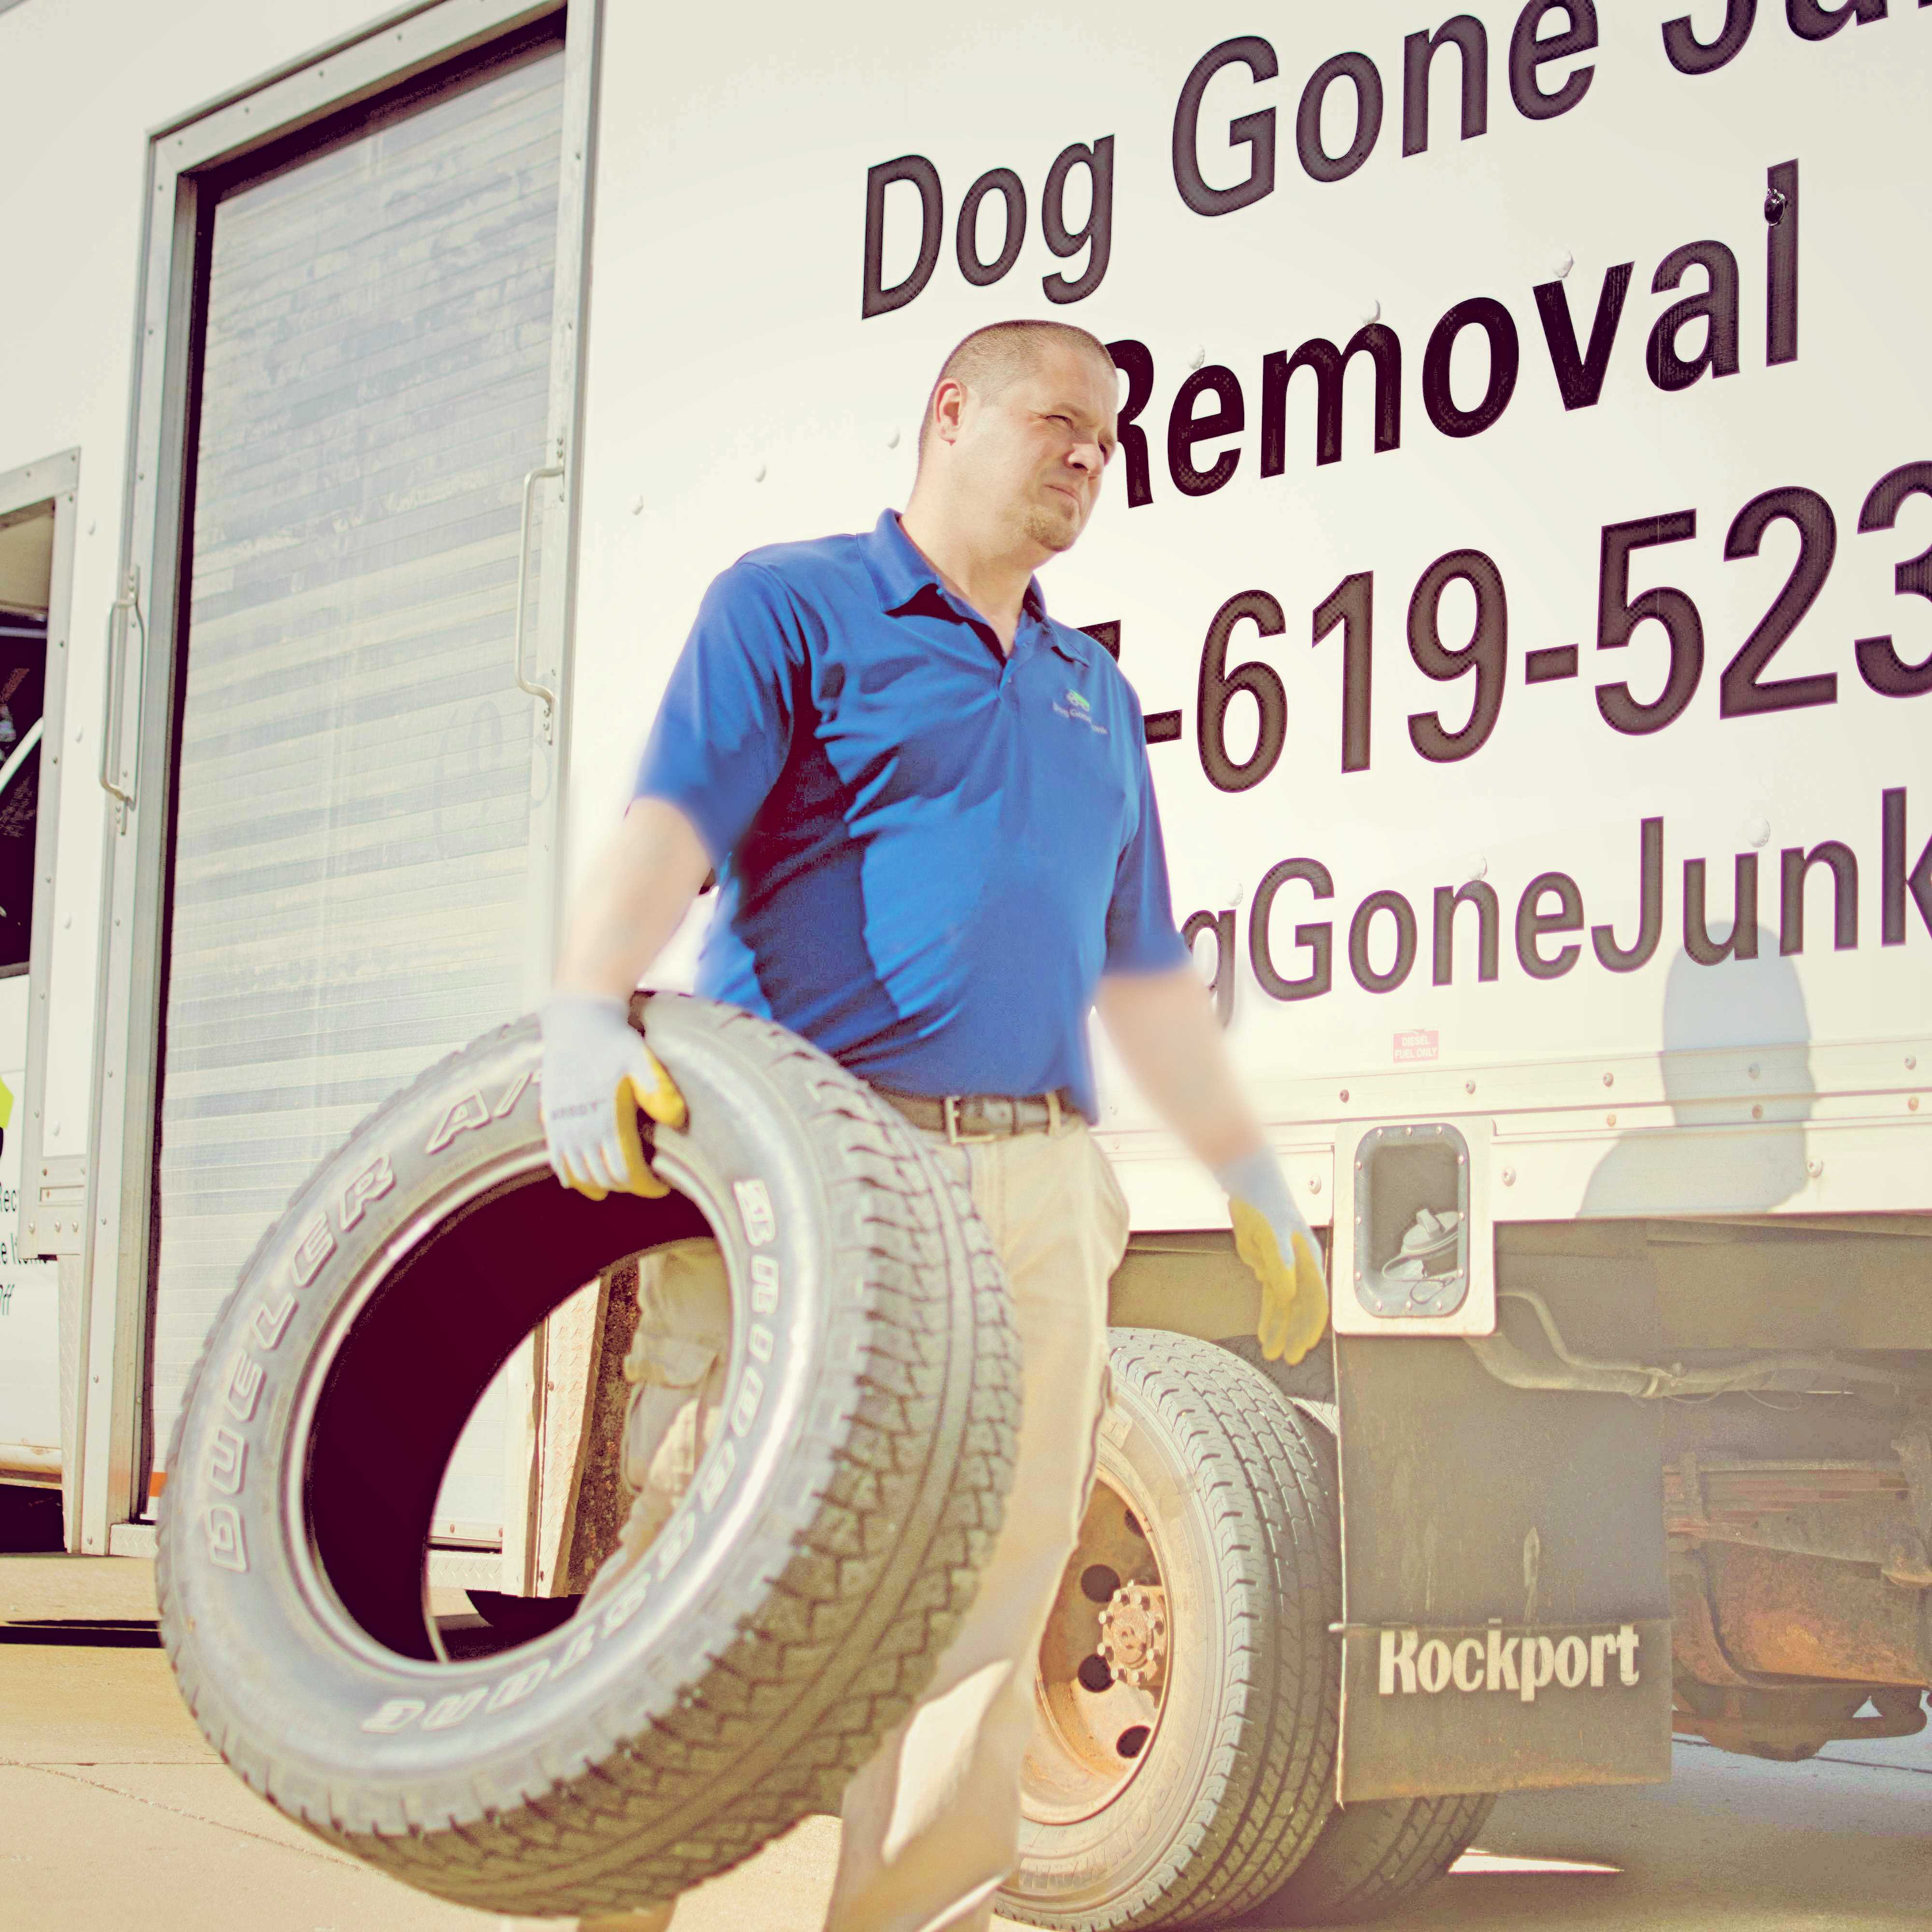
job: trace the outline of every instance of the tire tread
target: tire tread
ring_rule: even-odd
[[[1019,1416],[1018,1356],[997,1258],[968,1197],[908,1126],[850,1076],[768,1022],[716,1008],[718,1040],[755,1064],[826,1156],[842,1240],[828,1276],[842,1283],[824,1345],[826,1362],[856,1365],[814,1412],[811,1435],[828,1450],[808,1477],[792,1472],[760,1514],[755,1567],[764,1592],[706,1648],[708,1667],[668,1711],[652,1713],[642,1690],[610,1697],[528,1749],[515,1771],[429,1816],[406,1799],[370,1810],[370,1795],[291,1773],[250,1749],[244,1726],[182,1618],[170,1614],[178,1551],[164,1515],[156,1564],[164,1640],[182,1694],[212,1743],[257,1792],[337,1846],[422,1890],[499,1912],[622,1912],[673,1896],[751,1856],[810,1811],[835,1807],[844,1782],[912,1706],[969,1604],[1002,1518]],[[364,1144],[461,1072],[461,1064],[535,1024],[526,1019],[446,1058],[372,1114],[350,1138]],[[956,1463],[947,1478],[934,1428],[962,1348],[970,1350]],[[902,1521],[909,1502],[936,1480],[944,1492],[922,1544],[909,1547]],[[218,1316],[186,1387],[175,1448],[227,1324]],[[816,1713],[798,1749],[774,1750],[775,1714]],[[892,1604],[875,1640],[855,1641],[873,1605]],[[299,1214],[335,1162],[328,1162],[287,1210]],[[962,1335],[948,1298],[970,1306],[974,1333]],[[242,1274],[239,1295],[276,1232],[271,1228]],[[744,1790],[745,1766],[771,1760]]]

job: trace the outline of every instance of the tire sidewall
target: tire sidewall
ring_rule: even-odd
[[[238,1770],[285,1806],[352,1832],[426,1828],[475,1809],[478,1790],[507,1802],[541,1779],[535,1767],[610,1748],[678,1707],[728,1632],[766,1587],[742,1527],[775,1504],[809,1510],[801,1439],[824,1419],[832,1279],[828,1177],[754,1058],[730,1052],[706,1002],[654,1000],[647,1034],[692,1105],[692,1131],[658,1138],[664,1170],[696,1184],[736,1284],[761,1263],[750,1295],[734,1294],[734,1334],[722,1442],[646,1560],[590,1616],[506,1654],[460,1665],[422,1664],[376,1646],[343,1613],[307,1550],[299,1468],[304,1425],[336,1336],[405,1245],[434,1228],[487,1176],[526,1175],[542,1165],[537,1028],[526,1021],[465,1051],[370,1120],[312,1179],[260,1246],[212,1332],[178,1427],[160,1533],[164,1627],[198,1716]]]

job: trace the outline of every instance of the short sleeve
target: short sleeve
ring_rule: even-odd
[[[1120,855],[1106,920],[1106,950],[1103,970],[1108,973],[1144,974],[1167,970],[1187,963],[1190,956],[1176,928],[1172,905],[1163,838],[1151,777],[1144,748],[1137,748],[1137,806],[1132,830]]]
[[[670,680],[640,763],[633,796],[662,799],[677,806],[695,826],[715,866],[722,868],[781,774],[787,758],[794,718],[796,674],[806,660],[803,644],[789,599],[778,579],[757,565],[740,562],[712,580]]]

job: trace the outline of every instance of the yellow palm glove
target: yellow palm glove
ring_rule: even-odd
[[[1264,1215],[1245,1200],[1230,1203],[1237,1252],[1255,1274],[1262,1286],[1262,1302],[1257,1333],[1264,1359],[1299,1363],[1321,1338],[1328,1322],[1328,1300],[1320,1261],[1304,1236],[1290,1235],[1291,1258],[1283,1256],[1275,1230]]]
[[[590,995],[554,994],[542,1011],[543,1114],[549,1162],[561,1182],[595,1202],[615,1191],[655,1198],[670,1191],[648,1164],[638,1121],[640,1111],[660,1125],[682,1127],[688,1115],[684,1100],[668,1073],[629,1022],[627,1002]]]
[[[1277,1162],[1264,1149],[1217,1170],[1216,1177],[1228,1192],[1237,1253],[1259,1281],[1263,1294],[1256,1335],[1264,1359],[1299,1363],[1321,1339],[1328,1325],[1329,1304],[1319,1244],[1294,1202]]]

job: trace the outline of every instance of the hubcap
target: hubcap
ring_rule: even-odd
[[[1125,1485],[1103,1474],[1097,1480],[1042,1636],[1036,1679],[1036,1721],[1022,1774],[1022,1814],[1031,1822],[1064,1826],[1096,1814],[1119,1796],[1144,1762],[1159,1727],[1173,1639],[1159,1551],[1145,1530],[1146,1509]]]
[[[1137,1689],[1158,1691],[1164,1679],[1168,1646],[1166,1592],[1159,1585],[1126,1584],[1120,1586],[1100,1616],[1100,1640],[1096,1654],[1110,1667],[1115,1678]]]

